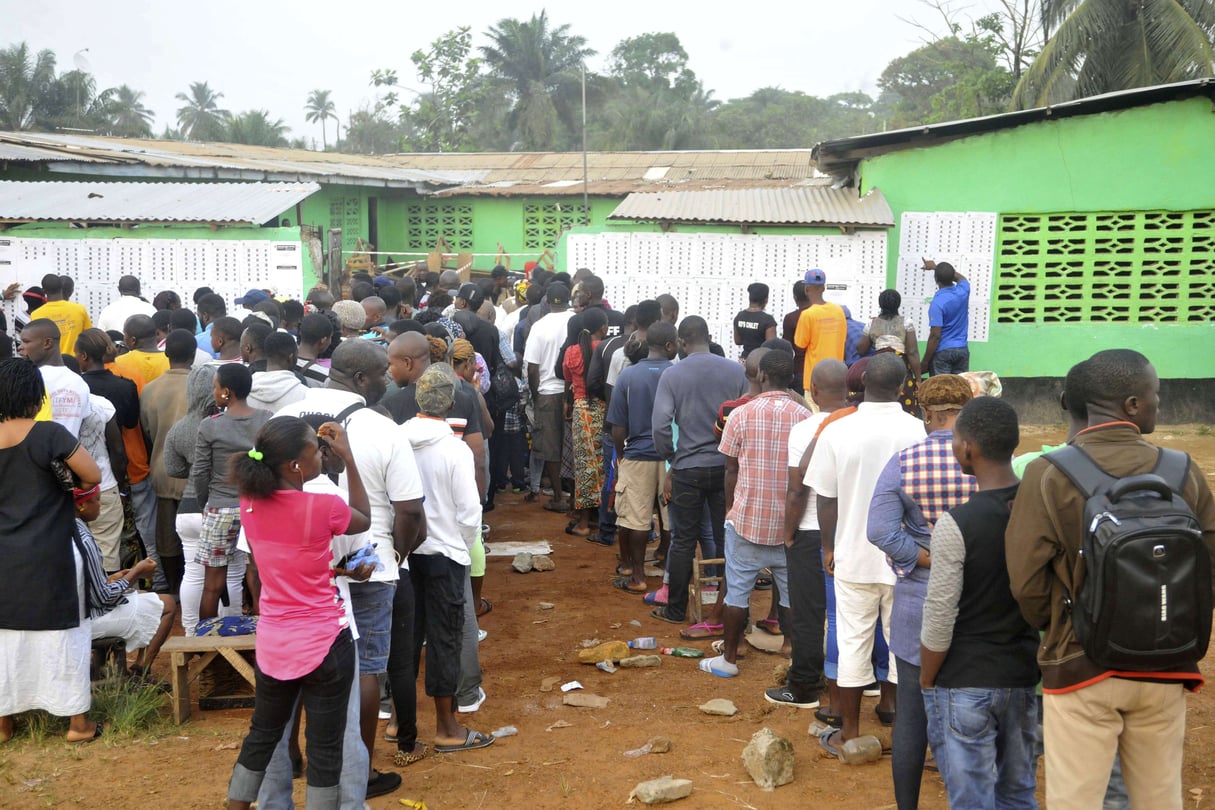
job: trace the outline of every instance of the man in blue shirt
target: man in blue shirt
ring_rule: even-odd
[[[929,322],[930,330],[922,366],[930,374],[959,374],[969,370],[968,334],[970,283],[947,262],[938,263],[925,258],[923,269],[933,271],[938,289],[932,300],[929,310]]]
[[[650,327],[647,334],[648,357],[622,371],[614,388],[605,421],[610,426],[618,460],[616,484],[616,517],[622,565],[612,585],[627,592],[640,594],[645,593],[644,560],[655,503],[659,503],[664,525],[668,525],[662,491],[665,478],[665,465],[657,454],[652,433],[652,417],[660,376],[670,367],[677,350],[676,329],[671,325],[660,321]]]

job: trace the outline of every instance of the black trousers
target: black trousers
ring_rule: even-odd
[[[793,545],[786,548],[791,626],[792,659],[787,678],[788,685],[800,699],[817,694],[824,668],[824,627],[826,608],[826,588],[821,556],[821,533],[816,530],[800,530],[795,533]]]

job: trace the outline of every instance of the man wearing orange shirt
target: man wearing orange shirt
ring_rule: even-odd
[[[825,301],[824,294],[827,275],[820,269],[809,269],[804,276],[805,294],[811,304],[800,313],[794,338],[794,344],[805,352],[803,379],[808,382],[811,378],[814,367],[821,360],[830,358],[843,361],[847,329],[846,318],[840,305]],[[808,389],[805,396],[810,397]]]
[[[150,383],[169,369],[169,359],[158,346],[155,325],[151,317],[140,314],[129,316],[124,325],[124,341],[130,350],[114,359],[114,364],[125,372],[135,372],[126,376],[142,376],[142,384]]]

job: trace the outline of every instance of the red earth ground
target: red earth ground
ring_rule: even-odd
[[[490,557],[484,592],[495,607],[481,622],[490,635],[480,649],[488,701],[468,723],[483,732],[514,724],[520,732],[480,751],[432,757],[401,770],[405,783],[396,793],[369,801],[374,810],[401,807],[400,799],[424,800],[430,810],[497,808],[596,808],[623,805],[635,783],[668,774],[694,781],[694,793],[680,804],[697,808],[776,808],[818,805],[854,808],[893,807],[889,756],[874,764],[852,767],[826,757],[807,732],[812,712],[768,705],[762,695],[781,659],[752,650],[733,681],[698,673],[692,660],[664,657],[661,668],[604,672],[576,661],[583,639],[622,639],[655,634],[661,645],[678,644],[677,628],[650,618],[640,599],[610,587],[615,552],[563,534],[564,519],[506,493],[487,520],[493,527],[491,541],[547,539],[553,544],[556,571],[522,575],[511,571],[509,558]],[[0,806],[8,808],[85,807],[220,808],[236,751],[247,727],[249,710],[197,712],[180,728],[167,722],[141,737],[104,738],[87,746],[69,746],[58,741],[34,742],[22,735],[0,749]],[[1215,699],[1208,690],[1189,697],[1184,775],[1186,807],[1202,808],[1206,792],[1215,790]],[[766,726],[794,742],[796,781],[769,794],[757,789],[741,766],[741,751],[754,732]],[[1202,469],[1215,472],[1215,438],[1205,426],[1162,428],[1153,439],[1190,452]],[[589,691],[611,699],[604,710],[563,707],[560,690],[541,692],[541,681],[551,677],[563,682],[578,679]],[[661,734],[674,741],[671,753],[629,759],[622,754]],[[923,778],[922,808],[946,808],[943,784],[929,771]],[[1061,440],[1058,427],[1024,428],[1022,452]],[[733,700],[740,712],[731,718],[705,716],[695,707],[716,696]],[[889,732],[876,724],[872,698],[863,704],[863,727],[888,742]],[[377,768],[391,770],[390,745],[379,742],[373,759]],[[427,701],[419,701],[419,724],[426,738],[433,721]],[[769,595],[757,594],[753,611],[763,616]],[[296,781],[296,800],[302,808],[303,780]],[[155,672],[164,678],[164,661],[159,661]],[[541,610],[539,602],[553,602],[552,610]]]

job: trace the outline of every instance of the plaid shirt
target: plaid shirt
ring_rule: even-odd
[[[963,473],[952,451],[952,431],[940,430],[929,434],[925,440],[898,453],[902,489],[919,508],[930,531],[942,514],[968,500],[977,487],[976,479]]]
[[[719,449],[723,454],[738,459],[739,469],[732,508],[728,516],[739,535],[751,542],[761,545],[779,545],[783,542],[784,498],[788,475],[787,442],[792,427],[810,416],[811,412],[781,390],[760,394],[730,414],[724,429]]]

